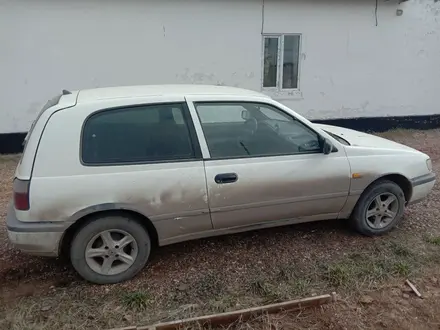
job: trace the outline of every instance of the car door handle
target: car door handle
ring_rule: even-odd
[[[237,181],[238,179],[238,175],[235,173],[222,173],[224,174],[219,174],[215,176],[215,182],[218,184],[232,183]]]

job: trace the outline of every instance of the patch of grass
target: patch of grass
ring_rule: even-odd
[[[330,285],[334,287],[341,287],[349,290],[354,289],[361,289],[367,287],[372,288],[393,276],[406,277],[412,274],[416,271],[416,267],[426,261],[421,255],[417,256],[415,252],[406,245],[399,242],[387,242],[374,245],[367,251],[360,253],[353,253],[338,261],[325,266],[323,269],[323,279]]]
[[[143,310],[147,308],[151,300],[151,296],[146,292],[132,292],[128,293],[125,293],[122,298],[122,301],[125,306],[130,309],[137,310]]]
[[[234,295],[235,294],[230,294],[228,295],[224,295],[213,301],[210,301],[209,306],[210,304],[210,310],[214,313],[221,313],[226,312],[231,309],[237,309],[237,304],[239,301],[239,297]]]
[[[405,257],[409,257],[413,255],[412,251],[406,246],[400,243],[393,241],[390,244],[391,249],[396,256]]]
[[[324,272],[324,279],[331,285],[337,287],[345,286],[349,286],[352,282],[357,273],[357,266],[355,262],[348,260],[343,260],[343,261],[329,265],[327,267]]]
[[[262,279],[255,279],[250,282],[249,281],[248,288],[249,292],[255,295],[260,296],[266,296],[271,294],[271,291],[267,283]]]
[[[273,285],[268,281],[263,278],[258,278],[249,282],[247,286],[249,292],[254,295],[262,298],[264,302],[270,303],[278,301],[282,299],[280,291]]]
[[[402,260],[394,263],[393,268],[394,273],[403,277],[405,277],[409,276],[412,272],[412,267],[410,263],[406,261]]]
[[[427,237],[426,240],[428,243],[435,245],[440,246],[440,236],[436,236],[434,237]]]
[[[389,263],[392,261],[383,255],[383,252],[379,246],[377,246],[372,249],[374,250],[367,253],[354,253],[349,255],[348,258],[352,264],[353,272],[361,279],[365,282],[375,282],[385,280],[389,275],[389,271],[390,267]]]
[[[298,297],[303,296],[308,292],[310,288],[313,284],[310,278],[304,277],[306,278],[297,278],[290,282],[290,293],[293,295]]]
[[[285,294],[279,294],[282,296],[286,296],[286,299],[295,297],[300,297],[305,295],[315,283],[314,282],[313,278],[317,277],[317,269],[309,269],[306,271],[302,270],[298,270],[298,265],[288,264],[286,265],[280,265],[276,277],[277,281],[280,287],[278,290]]]
[[[289,281],[297,277],[297,273],[296,269],[293,265],[289,264],[287,265],[280,265],[277,274],[277,278],[282,281]]]
[[[348,255],[349,260],[350,259],[357,262],[362,260],[366,257],[361,253],[355,252]]]
[[[390,273],[389,269],[390,269],[389,263],[390,261],[386,259],[381,260],[367,259],[364,264],[360,267],[359,271],[360,273],[360,277],[364,278],[366,282],[372,283],[376,283],[385,280],[390,277]]]

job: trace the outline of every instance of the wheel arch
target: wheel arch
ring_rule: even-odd
[[[159,246],[159,240],[157,231],[151,220],[140,212],[136,210],[119,207],[108,207],[112,204],[102,204],[104,205],[95,206],[79,212],[73,216],[73,224],[68,227],[61,238],[59,250],[61,256],[69,256],[69,249],[72,242],[73,238],[78,231],[79,230],[90,221],[97,217],[109,216],[113,216],[117,215],[122,216],[128,216],[140,224],[150,236],[152,248]]]
[[[376,182],[387,180],[393,182],[399,186],[402,190],[404,193],[405,199],[407,203],[411,198],[413,190],[411,182],[408,178],[401,174],[393,173],[395,174],[388,174],[380,177],[376,179],[367,186],[364,191],[365,191],[374,184],[378,183]]]
[[[399,214],[392,220],[394,224],[390,227],[386,226],[381,229],[372,229],[364,223],[363,207],[361,207],[365,196],[372,190],[377,183],[393,183],[400,187],[403,193],[406,204],[410,199],[412,195],[412,185],[410,180],[403,175],[393,173],[380,176],[371,182],[364,190],[357,200],[355,205],[351,212],[349,219],[352,226],[359,232],[364,235],[370,236],[381,235],[386,233],[395,226],[396,223],[402,219],[405,206],[399,207]],[[364,206],[368,208],[368,205]]]
[[[401,188],[404,193],[404,195],[406,203],[411,199],[412,193],[412,185],[410,180],[403,175],[401,174],[394,173],[390,174],[387,174],[379,177],[374,180],[366,187],[365,188],[357,200],[352,210],[351,209],[350,217],[351,217],[356,208],[360,201],[361,201],[362,197],[369,188],[378,182],[383,181],[390,181],[396,184]]]

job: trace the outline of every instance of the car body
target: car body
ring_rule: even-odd
[[[429,156],[412,148],[378,137],[344,128],[312,123],[297,113],[267,96],[256,92],[231,87],[194,85],[159,85],[103,88],[62,93],[50,101],[39,114],[26,138],[24,152],[15,172],[14,199],[7,214],[7,227],[10,241],[21,250],[31,254],[55,257],[64,251],[68,252],[76,269],[87,280],[98,283],[114,283],[131,278],[145,265],[151,248],[193,239],[269,227],[329,219],[349,219],[356,229],[367,236],[386,233],[400,220],[406,205],[424,199],[434,186],[435,178]],[[100,273],[100,267],[104,267],[106,258],[118,261],[118,270],[109,268]],[[123,255],[131,264],[127,269],[119,258]],[[99,256],[87,258],[88,251]]]

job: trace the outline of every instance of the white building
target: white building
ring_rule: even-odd
[[[115,0],[0,0],[0,152],[11,152],[19,147],[24,134],[5,134],[26,132],[39,109],[48,99],[63,90],[122,85],[176,83],[197,83],[230,85],[266,92],[310,119],[331,119],[371,117],[432,115],[440,113],[440,2],[436,0],[411,0],[399,4],[397,0],[374,0]],[[438,116],[433,116],[430,125],[439,124]],[[373,125],[372,119],[362,124]]]

